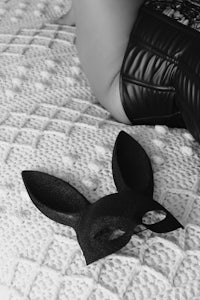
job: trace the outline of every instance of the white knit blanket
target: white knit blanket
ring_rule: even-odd
[[[67,26],[58,26],[50,22],[69,10],[70,2],[63,0],[0,0],[0,186],[0,300],[7,300],[138,300],[185,299],[192,300],[200,300],[200,146],[185,129],[171,129],[164,126],[128,126],[115,122],[110,116],[98,103],[91,91],[78,59],[74,43],[76,35],[75,29]],[[77,241],[75,231],[69,227],[55,223],[43,215],[32,203],[22,181],[21,170],[38,170],[59,177],[75,186],[89,201],[94,202],[103,196],[116,191],[112,176],[111,163],[113,145],[118,134],[122,130],[126,131],[142,145],[150,157],[153,166],[155,187],[154,199],[166,207],[185,227],[168,234],[155,234],[148,230],[138,235],[133,236],[130,242],[118,252],[87,266]]]

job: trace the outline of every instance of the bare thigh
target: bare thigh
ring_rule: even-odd
[[[77,30],[77,49],[83,67],[90,84],[92,90],[102,105],[119,121],[129,123],[122,107],[119,92],[119,74],[132,27],[136,19],[138,10],[143,1],[144,0],[73,0],[73,4],[75,15]]]

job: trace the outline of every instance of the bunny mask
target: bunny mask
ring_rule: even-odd
[[[97,260],[117,251],[127,244],[133,234],[137,234],[137,226],[141,224],[152,231],[158,233],[168,232],[183,227],[172,215],[171,213],[160,204],[153,200],[153,174],[150,160],[143,148],[130,136],[121,130],[116,140],[114,147],[112,161],[112,168],[114,181],[118,192],[104,197],[92,204],[78,191],[68,183],[53,176],[37,171],[23,171],[22,176],[25,186],[31,199],[37,208],[44,214],[51,219],[62,224],[70,226],[76,231],[77,239],[82,250],[87,264],[89,264]],[[148,211],[163,211],[165,214],[165,219],[153,224],[144,224],[142,218]],[[114,237],[113,234],[120,232],[120,236]]]

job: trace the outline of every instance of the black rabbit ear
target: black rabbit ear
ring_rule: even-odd
[[[126,189],[131,189],[133,190],[149,196],[153,196],[153,173],[151,163],[149,158],[147,154],[140,144],[124,131],[121,131],[118,136],[115,143],[113,152],[112,165],[113,176],[116,187],[119,192]]]
[[[44,214],[51,219],[62,224],[72,226],[70,227],[76,228],[78,222],[81,214],[90,204],[81,193],[76,190],[76,189],[66,182],[60,179],[42,172],[36,171],[23,171],[22,176],[25,186],[31,199],[37,208]]]

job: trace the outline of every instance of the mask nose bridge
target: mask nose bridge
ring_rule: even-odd
[[[98,217],[93,221],[91,216],[87,219],[88,215],[86,211],[82,225],[81,222],[76,230],[77,238],[83,252],[87,265],[95,261],[113,253],[119,250],[127,244],[131,238],[132,234],[131,230],[124,230],[120,236],[113,239],[109,239],[115,231],[119,229],[123,230],[124,227],[120,225],[120,218],[114,217]],[[84,225],[84,220],[87,222]],[[87,209],[90,210],[90,208]]]

